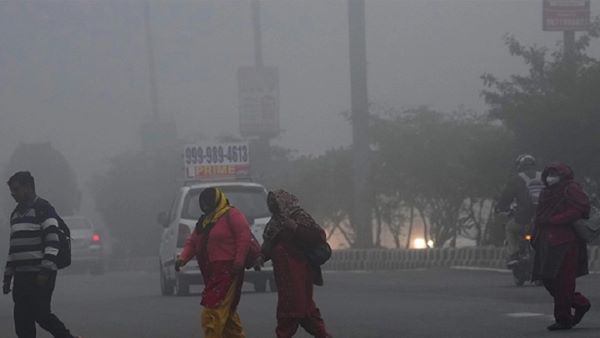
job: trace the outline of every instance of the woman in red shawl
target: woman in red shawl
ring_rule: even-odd
[[[207,188],[202,191],[199,197],[200,208],[204,213],[199,220],[195,229],[186,241],[184,248],[176,263],[176,271],[195,256],[201,271],[205,287],[202,293],[202,304],[201,323],[205,338],[245,338],[237,310],[237,306],[240,300],[241,292],[244,276],[244,266],[250,243],[250,227],[244,215],[237,209],[230,205],[225,195],[219,188]]]
[[[546,167],[542,174],[542,179],[546,186],[541,195],[536,214],[536,230],[533,242],[535,253],[533,276],[534,280],[542,280],[545,287],[554,299],[554,311],[555,323],[549,326],[547,330],[567,330],[579,323],[591,306],[589,300],[576,290],[576,278],[588,274],[587,250],[585,242],[578,238],[572,225],[577,220],[589,217],[590,205],[589,198],[578,183],[574,182],[574,173],[567,165],[558,163]]]
[[[266,260],[271,259],[273,264],[274,276],[278,291],[277,322],[276,334],[278,338],[288,338],[294,336],[300,324],[309,333],[315,337],[322,338],[330,338],[319,310],[313,299],[313,283],[322,286],[323,282],[320,267],[311,266],[304,253],[305,248],[313,247],[325,241],[325,233],[307,212],[300,208],[296,197],[288,192],[281,190],[268,193],[267,203],[272,214],[272,218],[265,228],[263,236],[262,256],[258,260],[257,265],[261,265]]]

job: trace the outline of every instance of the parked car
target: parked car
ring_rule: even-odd
[[[190,285],[204,283],[197,264],[191,262],[182,268],[180,272],[175,272],[174,267],[175,260],[182,250],[186,239],[194,229],[197,221],[202,213],[199,207],[198,198],[202,190],[208,187],[218,187],[225,193],[232,205],[242,211],[250,223],[251,231],[261,244],[263,230],[270,218],[270,214],[266,203],[267,191],[261,184],[246,182],[214,182],[188,185],[180,188],[173,201],[169,212],[160,213],[157,220],[165,228],[162,234],[159,251],[159,263],[160,287],[162,295],[188,295]],[[247,270],[245,274],[245,282],[252,283],[256,292],[265,292],[268,283],[271,291],[275,290],[272,267],[267,266],[260,271]]]
[[[71,233],[71,244],[72,266],[76,269],[83,269],[95,275],[104,274],[105,268],[104,241],[100,231],[85,217],[81,216],[67,216],[62,218],[69,228]]]

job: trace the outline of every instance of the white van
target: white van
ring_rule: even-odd
[[[267,191],[265,187],[257,183],[245,182],[208,182],[187,185],[180,188],[173,201],[170,210],[159,214],[158,221],[165,228],[162,235],[159,252],[159,267],[161,295],[189,295],[189,287],[193,284],[202,284],[203,280],[198,266],[195,261],[191,261],[179,272],[175,272],[174,265],[175,259],[182,251],[186,238],[190,235],[202,213],[199,207],[198,198],[200,194],[206,187],[218,187],[225,193],[231,204],[243,212],[251,226],[251,232],[262,245],[262,236],[265,226],[271,217],[266,203]],[[246,270],[245,275],[245,282],[253,283],[256,292],[266,292],[268,282],[271,291],[276,291],[271,267],[267,266],[260,271]]]

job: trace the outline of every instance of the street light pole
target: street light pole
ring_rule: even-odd
[[[351,114],[353,130],[353,162],[352,166],[353,188],[353,204],[351,220],[357,233],[355,246],[362,248],[372,247],[373,243],[371,210],[372,198],[368,183],[370,172],[369,140],[368,131],[369,122],[367,76],[366,46],[365,11],[365,0],[348,0],[349,36],[349,50],[351,93]]]

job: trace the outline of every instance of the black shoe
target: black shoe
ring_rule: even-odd
[[[564,330],[568,330],[572,328],[572,326],[571,324],[556,322],[555,323],[547,327],[547,329],[551,331]]]
[[[587,304],[589,305],[579,307],[575,307],[575,313],[573,319],[573,326],[577,325],[582,319],[586,313],[590,310],[591,306],[591,304]]]

